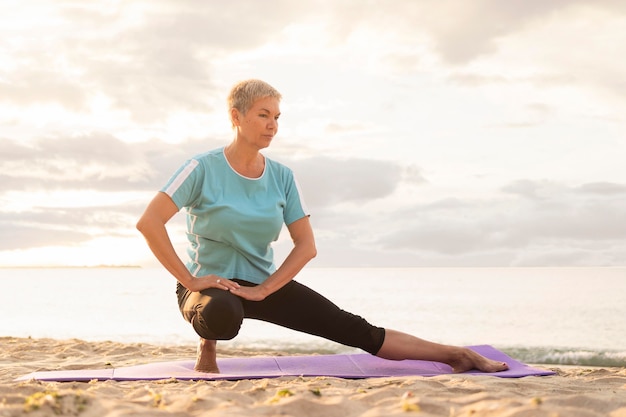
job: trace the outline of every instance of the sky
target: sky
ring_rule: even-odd
[[[315,231],[318,255],[311,265],[323,267],[481,267],[626,266],[626,3],[620,0],[320,0],[232,1],[150,0],[3,0],[0,4],[0,266],[156,265],[135,224],[147,203],[185,159],[229,143],[233,137],[224,101],[232,85],[241,79],[260,78],[275,86],[283,95],[279,132],[265,155],[292,167],[301,185]],[[184,214],[174,217],[168,229],[178,251],[184,253]],[[285,232],[275,245],[278,261],[289,251],[290,239]]]

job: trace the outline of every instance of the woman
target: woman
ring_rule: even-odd
[[[380,357],[394,360],[411,359],[431,360],[449,364],[457,373],[476,368],[489,373],[508,369],[505,363],[490,360],[466,348],[437,344],[397,331],[373,326],[364,319],[340,309],[322,296],[292,279],[317,253],[308,213],[292,171],[283,165],[264,157],[259,151],[268,147],[277,132],[281,94],[261,80],[246,80],[234,86],[228,97],[229,113],[235,137],[229,145],[197,156],[184,163],[148,205],[137,225],[155,256],[178,281],[177,292],[179,307],[184,318],[191,323],[200,338],[195,369],[202,372],[219,372],[216,360],[216,341],[235,338],[244,318],[255,318],[326,338],[344,344],[362,349]],[[187,210],[188,262],[184,263],[175,252],[166,229],[168,220],[183,207]],[[284,222],[294,243],[292,250],[279,268],[274,266],[271,244],[277,238]]]

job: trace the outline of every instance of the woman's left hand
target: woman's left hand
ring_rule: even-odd
[[[261,285],[255,286],[241,286],[235,289],[230,289],[231,293],[247,300],[252,301],[261,301],[265,299],[267,295]]]

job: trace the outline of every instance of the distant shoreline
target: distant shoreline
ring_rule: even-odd
[[[332,270],[343,269],[382,270],[460,270],[465,269],[470,270],[494,270],[501,269],[505,270],[516,269],[536,270],[545,269],[578,269],[625,269],[626,265],[595,265],[575,266],[571,265],[553,266],[363,266],[359,265],[355,266],[344,265],[334,266],[315,266],[311,265],[306,267],[307,270]],[[0,269],[96,269],[119,268],[133,268],[137,269],[148,268],[161,268],[158,264],[145,266],[137,265],[35,265],[0,265]]]
[[[27,265],[15,266],[4,266],[0,265],[0,269],[98,269],[121,268],[142,268],[142,266],[136,265],[95,265],[91,266],[87,265],[80,266],[62,265],[45,265],[39,266],[35,265],[31,266]]]

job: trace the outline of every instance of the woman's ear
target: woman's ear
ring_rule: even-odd
[[[231,108],[230,110],[230,114],[231,122],[233,126],[234,127],[239,125],[239,121],[240,115],[239,111],[235,108]]]

